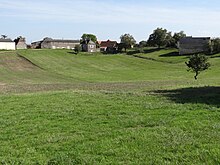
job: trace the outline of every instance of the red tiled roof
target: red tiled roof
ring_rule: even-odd
[[[103,47],[115,47],[117,45],[117,41],[113,41],[107,40],[109,41],[101,41],[100,47],[102,48]]]

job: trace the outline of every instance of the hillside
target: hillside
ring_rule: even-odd
[[[0,159],[3,164],[120,164],[161,164],[220,164],[220,129],[219,125],[220,117],[220,73],[219,69],[220,63],[219,55],[210,56],[211,70],[200,74],[198,81],[193,80],[193,74],[187,72],[184,63],[189,56],[178,56],[175,49],[150,50],[142,54],[131,50],[128,54],[104,55],[99,53],[93,54],[80,53],[76,55],[67,50],[24,50],[16,52],[0,52],[0,128],[1,136]]]
[[[180,75],[178,76],[176,72],[179,65],[170,65],[166,63],[140,59],[132,56],[119,54],[117,55],[104,55],[100,53],[95,54],[91,54],[83,53],[76,55],[70,52],[63,50],[47,50],[29,51],[30,50],[21,52],[21,54],[36,64],[43,68],[49,72],[60,74],[64,76],[74,78],[72,79],[87,82],[106,82],[135,81],[154,80],[158,80],[162,78],[166,80],[170,79],[171,77],[177,79],[182,78],[181,74],[184,74],[184,70],[180,70]],[[166,71],[166,77],[163,77],[164,73],[161,71]]]
[[[188,56],[177,56],[175,49],[162,50],[152,49],[148,49],[143,53],[128,52],[128,54],[106,55],[99,53],[93,54],[81,53],[77,55],[70,51],[66,50],[20,50],[17,52],[0,52],[0,70],[1,78],[0,76],[1,89],[6,91],[15,90],[35,90],[66,89],[72,88],[81,89],[95,88],[107,90],[127,88],[137,90],[148,90],[161,88],[162,89],[187,86],[218,85],[220,81],[218,65],[220,64],[218,54],[209,59],[212,64],[212,68],[207,72],[202,73],[198,81],[193,81],[193,73],[187,73],[184,62],[188,60]]]
[[[63,82],[62,78],[64,78],[62,76],[48,72],[38,66],[27,59],[24,58],[20,56],[15,52],[1,52],[0,55],[0,83],[3,84],[27,84],[46,83],[53,83],[57,81],[59,82]]]

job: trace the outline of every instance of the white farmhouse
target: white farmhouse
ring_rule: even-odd
[[[0,50],[15,50],[16,49],[15,44],[15,42],[10,39],[5,39],[1,38],[0,41]]]

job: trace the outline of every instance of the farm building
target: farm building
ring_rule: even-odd
[[[84,41],[84,43],[82,43],[82,50],[86,52],[96,52],[97,51],[96,48],[96,43],[92,42],[94,41],[89,40],[88,41]]]
[[[45,38],[41,41],[39,41],[31,43],[31,47],[34,48],[51,49],[74,49],[76,45],[80,45],[80,40],[71,40],[55,39],[49,38]]]
[[[15,46],[15,42],[10,39],[5,39],[1,38],[0,41],[0,50],[15,50],[16,49]]]
[[[16,45],[16,49],[27,49],[27,46],[25,38],[24,38],[21,36],[18,37],[18,38],[14,40],[14,41]]]
[[[202,53],[207,52],[209,51],[210,37],[187,37],[180,39],[180,40],[178,44],[179,50],[179,54],[182,55],[198,53]]]
[[[101,41],[100,44],[100,51],[104,52],[108,51],[109,52],[113,52],[117,50],[117,41],[112,41],[108,40],[106,41]]]
[[[76,45],[80,45],[80,40],[67,40],[59,39],[45,38],[41,43],[41,48],[54,49],[74,49]]]
[[[34,49],[40,49],[41,47],[41,45],[42,41],[35,41],[37,42],[32,42],[31,44],[31,48]]]

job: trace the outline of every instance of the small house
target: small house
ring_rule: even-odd
[[[27,49],[27,46],[25,38],[24,38],[21,36],[18,37],[18,38],[14,40],[16,47],[16,49]]]
[[[86,52],[96,52],[97,51],[96,48],[96,43],[92,42],[94,41],[89,40],[88,41],[84,41],[82,44],[82,50]]]
[[[100,51],[105,52],[113,52],[117,51],[117,41],[112,41],[108,40],[106,41],[101,41],[100,44]]]
[[[182,55],[192,54],[199,53],[205,53],[209,51],[209,47],[210,41],[211,43],[210,37],[185,37],[180,39],[178,44],[179,50],[179,54]]]
[[[1,38],[0,41],[0,50],[15,50],[15,42],[10,39]]]

